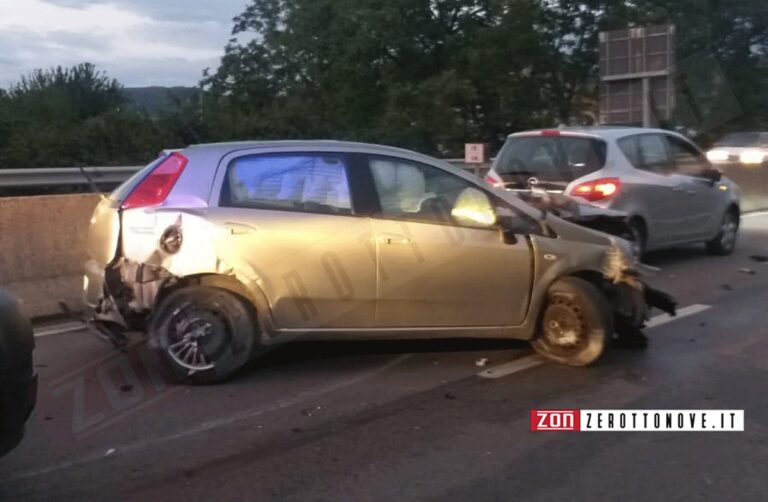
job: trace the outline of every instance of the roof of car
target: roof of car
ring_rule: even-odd
[[[223,152],[235,150],[252,149],[266,149],[286,147],[295,148],[337,148],[358,150],[373,151],[384,153],[394,153],[414,155],[422,155],[417,152],[390,146],[357,142],[329,140],[274,140],[260,141],[255,140],[251,141],[244,141],[197,144],[191,145],[187,148],[194,149],[221,150]]]
[[[619,126],[601,125],[603,126],[568,127],[564,127],[523,131],[509,135],[512,136],[534,134],[541,131],[557,131],[567,134],[580,134],[598,137],[605,139],[614,139],[637,134],[660,133],[675,133],[671,131],[661,129],[623,126]]]

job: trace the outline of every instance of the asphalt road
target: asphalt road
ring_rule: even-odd
[[[648,329],[651,344],[647,350],[614,349],[592,368],[574,369],[535,361],[525,343],[457,341],[296,344],[279,349],[251,365],[235,380],[218,386],[189,388],[165,385],[151,374],[138,347],[117,354],[85,331],[41,335],[36,355],[41,381],[39,403],[21,447],[0,461],[0,501],[112,500],[336,500],[582,500],[586,499],[657,500],[766,500],[768,479],[768,265],[750,259],[751,255],[768,255],[768,214],[745,219],[737,254],[724,258],[711,257],[698,247],[654,254],[648,261],[664,271],[650,283],[674,294],[691,315]],[[745,409],[745,432],[700,432],[530,433],[528,416],[532,408],[606,408]],[[499,368],[510,374],[495,379],[481,378],[478,373]]]

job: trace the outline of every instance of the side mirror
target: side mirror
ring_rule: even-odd
[[[702,174],[704,178],[708,179],[713,186],[722,180],[722,172],[718,169],[711,167],[705,169]]]
[[[516,228],[515,217],[508,215],[497,215],[497,224],[499,228],[501,238],[503,243],[511,245],[516,244],[518,241],[516,234],[520,231]]]

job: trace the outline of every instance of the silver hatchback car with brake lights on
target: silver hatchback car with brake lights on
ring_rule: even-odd
[[[603,208],[622,212],[627,215],[628,238],[633,242],[635,253],[681,245],[704,242],[711,253],[723,255],[734,251],[740,219],[740,192],[738,186],[713,167],[698,147],[681,135],[666,130],[617,127],[595,127],[532,131],[510,135],[496,159],[486,180],[490,184],[517,192],[525,198],[547,193],[567,195],[577,200]]]
[[[392,147],[328,141],[304,142],[260,142],[199,145],[164,154],[96,206],[91,222],[84,287],[91,325],[118,346],[127,342],[126,332],[145,332],[160,363],[180,380],[199,383],[224,379],[265,349],[296,339],[496,337],[530,340],[536,350],[550,359],[574,366],[595,362],[615,333],[637,338],[652,305],[674,313],[674,301],[638,280],[639,265],[629,258],[629,243],[537,211],[508,192],[487,187],[482,180],[431,157]]]

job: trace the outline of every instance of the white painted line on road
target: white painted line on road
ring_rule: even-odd
[[[494,379],[501,378],[542,364],[546,361],[538,355],[530,355],[501,365],[490,368],[478,374],[480,378]]]
[[[645,329],[650,329],[656,327],[690,316],[703,312],[713,307],[709,305],[695,304],[677,310],[677,315],[673,317],[668,314],[664,314],[653,317],[647,323]]]
[[[741,215],[741,218],[750,218],[764,216],[768,216],[768,211],[759,211],[757,212],[752,212],[744,214]]]
[[[48,336],[53,335],[69,333],[82,330],[86,328],[85,324],[78,322],[71,322],[73,323],[68,323],[40,329],[34,331],[34,337],[36,338]]]
[[[537,355],[530,355],[501,365],[490,368],[476,375],[482,378],[493,379],[500,378],[538,366],[546,362],[543,358]],[[695,304],[678,309],[676,317],[673,317],[667,314],[658,315],[650,319],[646,325],[646,329],[657,327],[668,323],[677,320],[703,312],[713,307],[709,305]]]

